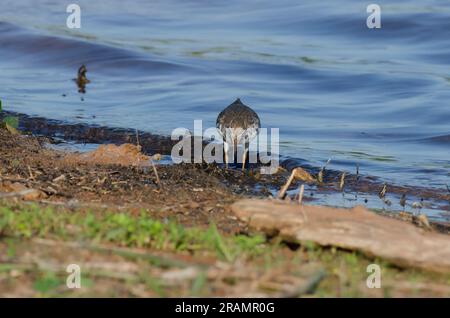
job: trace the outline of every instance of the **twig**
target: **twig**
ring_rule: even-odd
[[[153,170],[155,174],[157,183],[161,190],[163,188],[161,183],[160,180],[157,170],[156,166],[153,161],[151,157],[150,158],[150,162],[152,166]]]
[[[345,186],[345,180],[346,172],[344,171],[341,176],[340,183],[339,187],[341,191],[343,191]]]
[[[149,156],[152,167],[156,177],[156,181],[161,190],[162,188],[162,184],[161,184],[159,176],[157,170],[156,166],[153,161],[151,157],[152,156]],[[137,146],[139,151],[141,151],[141,148],[139,140],[139,133],[137,128],[136,131],[136,140]]]
[[[327,166],[331,161],[331,158],[329,158],[325,164],[321,169],[318,174],[317,179],[319,183],[323,183],[323,174]]]
[[[384,182],[382,190],[379,193],[379,198],[383,200],[384,199],[387,192],[387,184],[385,183]]]
[[[355,191],[355,200],[357,200],[358,196],[359,183],[360,175],[359,163],[356,163],[356,181],[355,186],[356,184]]]
[[[301,184],[299,191],[299,196],[298,201],[301,206],[302,202],[304,191],[304,184]]]
[[[295,175],[295,174],[294,170],[293,170],[286,183],[282,188],[279,193],[277,197],[279,198],[277,199],[283,199],[285,196],[287,190],[294,179]]]
[[[139,149],[140,151],[141,145],[140,147],[139,137],[139,133],[137,128],[136,130],[136,140],[137,146]]]
[[[35,180],[35,179],[32,172],[31,168],[28,164],[27,168],[28,168],[29,175],[30,173],[30,178],[31,180]]]

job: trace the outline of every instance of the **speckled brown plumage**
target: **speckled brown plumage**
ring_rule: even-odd
[[[243,162],[242,169],[244,169],[246,157],[246,155],[250,141],[256,137],[261,126],[259,118],[255,111],[242,103],[240,99],[238,99],[223,110],[217,117],[216,126],[220,132],[224,140],[225,161],[228,165],[228,160],[229,156],[228,152],[229,146],[233,146],[233,153],[236,153],[238,145],[243,145],[245,149],[244,150],[242,164]]]

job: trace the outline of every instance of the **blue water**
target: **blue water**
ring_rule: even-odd
[[[65,3],[60,1],[2,0],[0,6],[0,95],[5,109],[55,119],[140,129],[168,135],[176,127],[193,128],[193,119],[203,119],[205,128],[214,126],[217,113],[238,97],[257,111],[264,127],[280,127],[280,151],[283,156],[300,158],[320,167],[331,156],[331,168],[354,171],[355,164],[359,162],[361,173],[375,175],[386,181],[401,184],[443,188],[450,183],[450,6],[444,1],[377,1],[382,10],[382,29],[371,30],[366,27],[366,1],[267,1],[146,0],[108,1],[76,0],[82,10],[82,29],[72,31],[66,27]],[[89,83],[83,102],[73,80],[81,63],[87,64]]]

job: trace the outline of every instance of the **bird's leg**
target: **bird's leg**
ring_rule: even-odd
[[[245,165],[247,154],[247,145],[244,144],[243,158],[242,163],[242,171],[246,170],[245,169]]]
[[[225,164],[227,169],[228,167],[228,161],[229,163],[228,152],[229,146],[225,141],[224,143],[224,148]]]

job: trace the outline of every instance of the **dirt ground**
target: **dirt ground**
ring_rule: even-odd
[[[102,157],[88,158],[43,147],[52,139],[11,134],[0,128],[0,206],[7,217],[3,218],[4,227],[0,226],[0,296],[120,296],[133,297],[172,296],[257,296],[294,297],[306,295],[342,297],[351,296],[450,296],[450,280],[448,276],[396,268],[378,259],[386,274],[385,287],[380,290],[368,289],[365,284],[367,265],[373,261],[355,253],[311,246],[294,246],[273,238],[260,238],[259,233],[252,233],[231,212],[230,205],[239,199],[251,197],[269,197],[271,188],[280,188],[288,176],[287,170],[273,176],[261,175],[252,169],[245,172],[207,164],[145,165],[138,164],[144,155],[127,147],[127,154],[140,157],[137,164],[113,164],[109,161],[102,162]],[[116,228],[103,230],[100,223],[95,235],[85,234],[93,228],[86,228],[83,217],[93,211],[97,214],[113,213],[112,221],[108,218],[105,222],[116,222],[114,214],[135,218],[144,224],[176,224],[183,227],[180,232],[187,233],[188,243],[178,240],[161,246],[129,239],[134,235],[131,230],[117,240]],[[87,268],[88,274],[83,283],[87,288],[75,291],[66,289],[64,265],[75,261]],[[47,223],[33,215],[47,209],[51,209]],[[211,223],[217,227],[217,235],[213,230],[210,237],[200,238],[201,234],[211,228]],[[170,226],[162,237],[173,235],[173,230]],[[441,224],[434,227],[448,233],[448,228]],[[128,224],[135,226],[134,219],[127,220]],[[21,214],[29,217],[15,220]],[[57,218],[59,223],[47,225]]]
[[[226,210],[226,205],[239,197],[240,188],[231,189],[218,181],[214,174],[218,172],[216,167],[210,166],[179,165],[173,166],[157,166],[157,172],[160,179],[159,185],[153,169],[148,167],[94,164],[76,159],[72,155],[43,148],[44,138],[34,138],[8,135],[4,131],[0,133],[0,146],[1,161],[0,176],[2,181],[0,191],[10,192],[15,187],[11,185],[18,183],[28,188],[40,190],[39,200],[76,206],[88,203],[100,207],[125,207],[136,210],[148,208],[158,212],[157,218],[174,217],[180,222],[187,225],[208,225],[212,219],[224,231],[236,232],[240,230],[238,224],[229,215]],[[231,179],[239,179],[238,172],[230,172],[226,175]]]
[[[48,137],[47,142],[56,143],[70,141],[79,143],[110,144],[120,145],[128,143],[134,145],[139,144],[144,154],[149,155],[158,154],[169,155],[176,141],[171,140],[170,136],[157,135],[142,131],[122,128],[113,128],[101,126],[92,126],[84,124],[68,124],[60,121],[37,117],[32,117],[25,114],[2,111],[0,115],[0,119],[6,116],[12,116],[18,119],[20,130],[24,133]],[[214,166],[195,166],[195,170],[200,168],[213,175],[223,184],[231,188],[233,193],[242,193],[255,196],[267,196],[270,189],[280,189],[285,182],[289,171],[299,165],[313,175],[317,176],[321,168],[302,164],[290,158],[286,158],[280,161],[280,166],[286,170],[277,175],[269,177],[255,173],[256,169],[244,175],[235,170],[225,171]],[[409,200],[416,200],[436,204],[443,211],[450,211],[450,191],[444,187],[442,189],[392,184],[388,184],[388,196],[392,195],[391,200],[398,200],[402,194],[406,194]],[[369,194],[377,196],[383,186],[383,181],[371,175],[351,173],[347,171],[345,182],[346,191],[354,193]],[[323,183],[315,189],[316,193],[336,193],[339,189],[340,179],[343,172],[327,168],[323,174]],[[314,200],[314,192],[304,198],[305,200]],[[298,184],[293,183],[292,188],[298,187]]]

